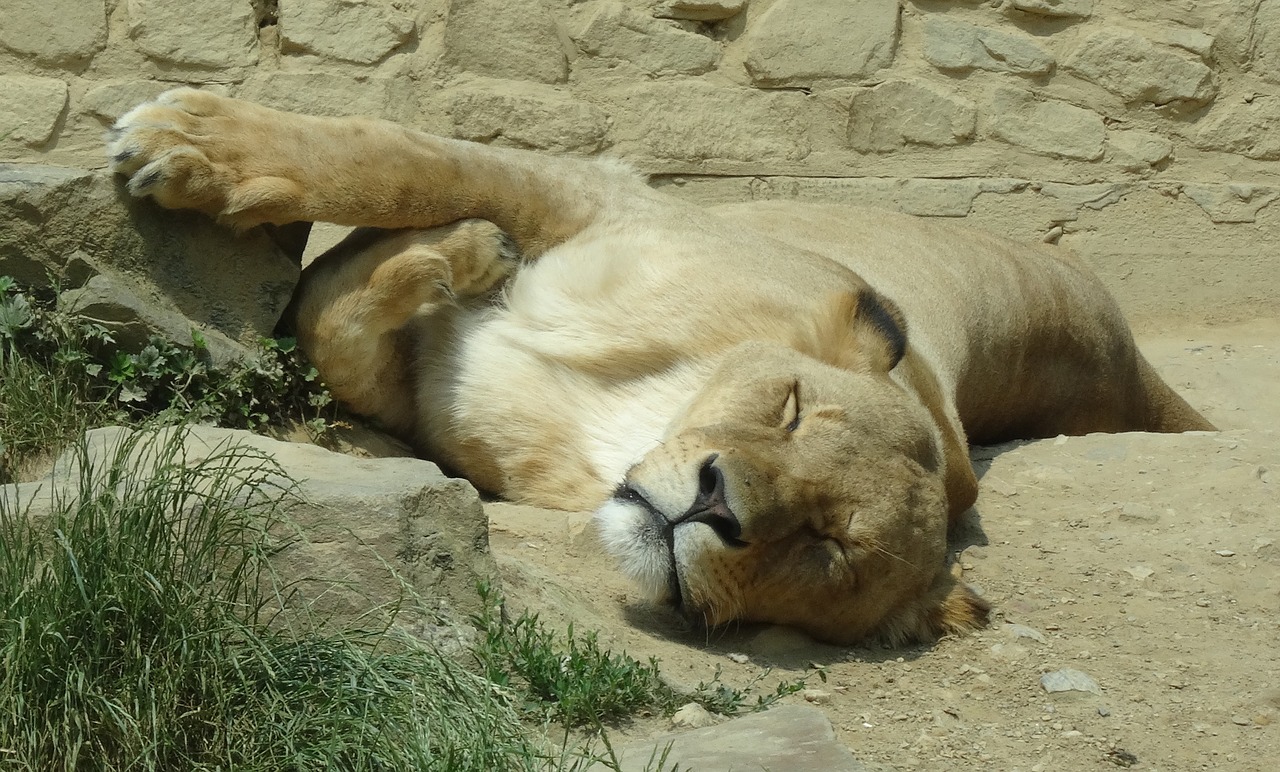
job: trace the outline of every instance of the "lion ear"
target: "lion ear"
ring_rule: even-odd
[[[834,366],[857,372],[889,372],[905,355],[907,342],[906,323],[899,308],[890,300],[868,288],[857,291],[836,292],[824,299],[812,319],[811,328],[802,331],[796,346],[801,352]]]
[[[897,645],[906,643],[932,641],[946,635],[958,635],[982,628],[988,624],[991,605],[970,587],[947,571],[940,571],[929,591],[889,619],[878,632],[885,641]]]

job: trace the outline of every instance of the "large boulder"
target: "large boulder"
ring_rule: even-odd
[[[124,465],[138,479],[147,479],[160,465],[178,463],[190,466],[211,460],[209,468],[258,477],[266,459],[279,467],[263,477],[293,490],[282,499],[287,520],[276,532],[285,546],[271,557],[274,572],[324,617],[378,624],[380,610],[389,609],[406,597],[423,601],[404,603],[399,621],[424,633],[456,632],[470,614],[481,610],[477,582],[496,581],[496,571],[488,549],[487,520],[476,492],[467,481],[447,477],[432,463],[413,458],[356,458],[307,444],[283,442],[238,430],[193,426],[136,434],[134,430],[114,426],[89,431],[82,447],[64,453],[44,480],[5,487],[0,496],[35,519],[46,516],[55,499],[76,493],[85,470],[101,482],[113,462]],[[244,504],[257,504],[273,489],[247,485]]]
[[[117,179],[102,173],[51,166],[0,164],[0,275],[9,275],[28,285],[44,285],[51,277],[65,289],[86,288],[76,300],[93,306],[120,329],[134,325],[181,342],[190,342],[191,328],[200,328],[217,358],[232,355],[235,342],[249,344],[271,334],[291,294],[299,272],[295,259],[267,229],[257,229],[238,235],[200,214],[162,210],[150,202],[130,198]]]

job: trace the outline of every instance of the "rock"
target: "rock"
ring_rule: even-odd
[[[31,147],[39,147],[49,142],[67,106],[68,96],[68,85],[60,79],[22,76],[0,76],[0,148],[12,144],[19,144]]]
[[[1275,83],[1280,83],[1280,5],[1273,0],[1256,6],[1255,16],[1249,28],[1252,45],[1252,57],[1249,68],[1254,73],[1265,80]]]
[[[88,91],[79,101],[79,107],[87,111],[108,124],[112,124],[129,110],[141,103],[152,99],[172,87],[172,83],[150,80],[105,81]]]
[[[1001,87],[996,89],[990,104],[989,132],[996,138],[1039,154],[1090,161],[1099,159],[1103,153],[1106,132],[1102,117],[1094,111],[1059,101],[1037,99],[1035,95],[1023,90]]]
[[[707,37],[686,31],[677,25],[635,11],[617,2],[606,2],[598,5],[574,40],[582,51],[591,56],[628,62],[647,73],[656,75],[705,73],[714,67],[720,55],[719,44]]]
[[[1177,47],[1194,53],[1202,59],[1206,60],[1210,58],[1214,37],[1202,31],[1182,28],[1167,28],[1156,31],[1153,36],[1156,41],[1168,45]]]
[[[1194,137],[1194,143],[1199,149],[1237,153],[1256,160],[1280,161],[1280,133],[1273,128],[1280,123],[1280,96],[1274,97],[1257,97],[1248,102],[1228,106],[1217,105],[1207,117],[1199,122],[1200,128]]]
[[[1227,549],[1220,549],[1214,550],[1214,554],[1215,554],[1221,557],[1232,557],[1236,554],[1233,550]]]
[[[1007,623],[1001,626],[1002,631],[1015,639],[1030,639],[1042,644],[1047,643],[1044,634],[1030,627],[1018,624],[1011,624]]]
[[[107,40],[105,0],[6,0],[5,9],[0,15],[0,46],[20,54],[34,57],[39,62],[55,65],[72,65],[86,60],[105,47]]]
[[[836,740],[834,730],[821,709],[805,705],[789,705],[735,719],[716,726],[684,733],[673,733],[629,744],[620,749],[618,756],[622,772],[637,772],[652,768],[650,761],[662,755],[669,745],[665,768],[695,769],[701,772],[752,772],[756,770],[786,770],[790,772],[866,772],[867,768],[858,762],[847,749]],[[588,767],[588,772],[603,772],[606,768],[602,763]]]
[[[620,90],[611,95],[615,102],[613,131],[616,143],[630,142],[640,151],[627,153],[631,157],[649,155],[661,159],[695,162],[722,159],[758,164],[778,160],[796,161],[807,157],[811,147],[808,138],[804,95],[793,92],[765,92],[749,88],[718,87],[700,79],[657,81]]]
[[[654,9],[653,15],[657,17],[683,20],[709,22],[723,21],[740,13],[747,6],[747,0],[664,0]]]
[[[826,81],[855,80],[869,76],[892,62],[896,48],[899,25],[899,5],[897,0],[864,0],[857,2],[842,0],[779,0],[751,24],[747,33],[745,66],[755,85],[765,87],[792,86],[805,87]]]
[[[361,64],[371,64],[379,61],[411,38],[414,30],[414,21],[406,12],[379,0],[287,0],[280,3],[278,19],[282,51],[289,53],[298,51]]]
[[[1068,668],[1043,674],[1040,679],[1040,686],[1049,694],[1075,691],[1101,694],[1101,690],[1097,683],[1088,675],[1080,671]]]
[[[1199,184],[1185,183],[1182,187],[1182,192],[1204,210],[1212,222],[1223,223],[1256,222],[1259,212],[1280,199],[1280,188],[1239,183],[1229,184]]]
[[[296,282],[298,268],[264,229],[254,229],[239,236],[197,213],[168,211],[126,195],[118,181],[109,175],[49,166],[0,164],[0,275],[11,275],[25,284],[45,284],[50,273],[79,283],[99,274],[108,275],[118,290],[145,300],[161,314],[180,314],[197,326],[207,325],[233,340],[249,343],[271,334]],[[189,329],[177,342],[190,342]]]
[[[869,89],[861,89],[852,96],[847,133],[849,145],[863,152],[890,152],[906,144],[937,146],[953,145],[970,139],[974,133],[976,121],[976,107],[972,102],[957,96],[951,91],[922,80],[890,80]]]
[[[1166,161],[1172,154],[1173,146],[1171,141],[1155,133],[1138,130],[1113,131],[1108,134],[1107,143],[1112,159],[1128,171],[1141,171]]]
[[[154,60],[201,68],[225,68],[253,65],[257,60],[257,21],[252,4],[246,0],[127,0],[128,34],[138,48]]]
[[[452,91],[448,98],[448,109],[453,121],[454,135],[464,139],[560,152],[573,151],[588,153],[598,151],[606,145],[605,138],[609,128],[609,120],[602,110],[552,87],[524,82],[494,81],[466,85]]]
[[[1121,29],[1103,29],[1088,36],[1063,64],[1068,70],[1117,94],[1129,102],[1146,102],[1158,105],[1177,103],[1183,106],[1200,106],[1213,100],[1218,92],[1211,68],[1200,61],[1192,60],[1172,50],[1158,46],[1138,33]]]
[[[824,705],[829,704],[833,696],[831,692],[819,689],[805,689],[801,691],[801,696],[806,702],[817,705]]]
[[[720,718],[706,710],[703,706],[697,703],[688,703],[677,710],[671,717],[672,726],[679,729],[700,729],[720,724]]]
[[[348,116],[389,117],[390,105],[397,100],[397,81],[393,78],[373,76],[352,76],[321,72],[275,72],[256,73],[242,85],[237,94],[239,98],[249,99],[277,109],[319,116]]]
[[[475,583],[497,576],[487,545],[487,523],[476,491],[466,481],[445,477],[433,463],[411,458],[358,459],[306,444],[286,443],[238,430],[193,426],[162,430],[144,439],[129,457],[131,466],[142,474],[156,462],[156,451],[177,432],[184,432],[179,458],[189,465],[236,448],[254,448],[275,463],[289,480],[297,482],[296,496],[290,497],[287,512],[299,535],[272,558],[273,568],[321,612],[353,620],[402,597],[402,581],[447,620],[460,621],[480,609]],[[33,504],[33,516],[47,511],[51,486],[65,491],[81,474],[75,450],[61,456],[47,479],[18,487]],[[90,431],[85,438],[92,467],[100,471],[119,453],[120,443],[135,433],[130,428],[111,427]],[[261,461],[239,455],[232,468],[250,468]],[[410,615],[399,620],[407,624],[430,621],[413,617],[409,602]]]
[[[228,338],[218,330],[196,324],[185,316],[139,296],[120,281],[106,275],[95,275],[79,287],[61,292],[58,301],[58,307],[100,324],[110,332],[116,345],[126,351],[136,352],[145,347],[152,336],[157,336],[186,345],[191,345],[193,328],[201,330],[214,366],[222,366],[245,357],[250,350]]]
[[[1093,0],[1007,0],[1002,7],[1007,14],[1019,11],[1030,14],[1052,17],[1079,18],[1088,18],[1092,12]]]
[[[1135,581],[1142,582],[1151,577],[1156,572],[1148,566],[1139,565],[1124,569]]]
[[[725,655],[729,660],[737,664],[747,664],[750,660],[748,655],[740,653],[729,653]]]
[[[931,16],[926,19],[923,29],[925,59],[940,69],[961,71],[977,69],[1020,74],[1046,74],[1055,66],[1055,56],[1026,33],[1005,32],[973,25],[943,16]]]
[[[446,58],[463,69],[481,75],[547,83],[564,82],[568,72],[567,58],[561,45],[556,23],[545,0],[451,0],[446,23],[444,43]]]

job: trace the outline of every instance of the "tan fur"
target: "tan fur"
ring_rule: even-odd
[[[870,210],[779,202],[703,209],[663,196],[617,166],[499,149],[433,137],[380,121],[302,117],[197,91],[177,90],[124,116],[110,142],[113,167],[130,177],[129,190],[171,207],[198,209],[238,227],[312,219],[391,230],[359,231],[305,272],[292,309],[300,340],[340,399],[414,442],[419,448],[493,493],[550,507],[594,509],[604,544],[648,591],[712,625],[737,619],[790,623],[828,641],[925,639],[982,625],[989,606],[944,568],[947,524],[973,504],[978,487],[966,455],[968,442],[1096,431],[1212,429],[1139,356],[1125,322],[1098,280],[1063,249],[1015,244],[949,224]]]

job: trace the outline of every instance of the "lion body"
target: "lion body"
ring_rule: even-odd
[[[127,114],[110,152],[136,194],[207,212],[237,225],[312,219],[393,230],[359,231],[305,271],[293,308],[300,340],[338,397],[492,493],[550,507],[596,510],[602,538],[628,572],[653,592],[714,624],[740,618],[789,623],[831,640],[923,638],[972,626],[985,618],[986,605],[943,569],[946,524],[973,503],[978,489],[967,455],[968,442],[1106,431],[1211,429],[1141,358],[1119,310],[1097,278],[1063,248],[1020,245],[955,225],[864,209],[772,201],[705,209],[667,197],[619,167],[495,149],[428,137],[384,123],[296,116],[186,90]]]

